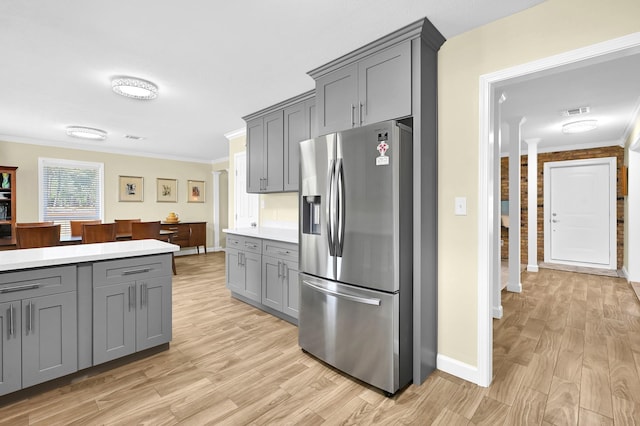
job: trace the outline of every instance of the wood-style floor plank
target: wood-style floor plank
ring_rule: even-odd
[[[378,390],[350,378],[299,350],[296,327],[230,297],[225,285],[224,253],[176,257],[177,274],[173,287],[173,339],[168,350],[109,369],[84,371],[55,389],[47,388],[16,398],[0,397],[0,425],[68,424],[81,425],[145,424],[154,425],[299,425],[386,425],[405,424],[428,425],[492,425],[639,424],[640,414],[640,304],[627,283],[622,279],[542,269],[537,273],[522,273],[523,293],[502,292],[504,317],[494,321],[494,380],[487,389],[437,370],[420,386],[411,385],[389,399]]]

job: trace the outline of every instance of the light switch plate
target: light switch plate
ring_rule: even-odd
[[[455,215],[462,216],[466,216],[467,212],[466,201],[466,197],[455,197]]]

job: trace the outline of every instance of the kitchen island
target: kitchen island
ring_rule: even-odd
[[[251,228],[222,229],[227,234],[226,243],[226,285],[233,297],[296,325],[298,317],[298,229],[259,227]]]
[[[171,286],[172,282],[171,253],[178,250],[179,246],[155,240],[127,241],[4,251],[0,252],[0,330],[2,356],[0,366],[0,396],[76,372],[118,358],[167,343],[171,340]]]

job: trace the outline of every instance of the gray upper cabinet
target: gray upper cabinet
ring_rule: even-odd
[[[356,109],[358,106],[358,70],[357,63],[337,70],[316,80],[316,97],[317,101],[319,129],[320,134],[325,134],[354,127],[357,119],[356,114]]]
[[[319,133],[325,134],[386,120],[404,117],[411,115],[411,49],[410,40],[365,57],[358,61],[344,66],[316,78],[316,94],[318,111]]]
[[[263,118],[258,118],[247,122],[247,133],[246,137],[247,151],[247,192],[252,193],[256,193],[261,192],[264,170],[264,129]]]
[[[283,125],[283,111],[277,111],[263,117],[254,119],[247,123],[247,155],[248,159],[247,174],[247,192],[278,192],[283,190]]]
[[[311,138],[313,130],[315,136],[315,102],[313,98],[315,91],[311,91],[245,117],[247,128],[247,192],[254,193],[287,192],[298,190],[299,148],[299,142]]]

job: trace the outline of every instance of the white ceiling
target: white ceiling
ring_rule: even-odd
[[[241,117],[314,88],[313,81],[306,72],[425,16],[448,38],[535,5],[542,0],[328,0],[252,0],[216,1],[194,0],[181,2],[162,0],[111,1],[61,0],[3,0],[0,4],[0,140],[209,162],[228,157],[228,144],[224,134],[244,126]],[[153,81],[159,86],[159,98],[151,101],[138,101],[116,95],[110,89],[110,78],[120,75],[133,76]],[[64,129],[71,124],[99,128],[108,132],[107,141],[87,142],[67,136]],[[142,142],[124,138],[125,134],[146,137]]]
[[[503,92],[507,99],[502,104],[502,117],[506,120],[516,117],[522,117],[526,119],[521,128],[521,136],[523,140],[538,140],[539,152],[604,146],[623,145],[637,118],[640,106],[640,49],[634,48],[537,73],[508,81],[495,90],[498,97]],[[596,119],[599,127],[595,130],[579,134],[563,134],[562,125],[569,122]],[[560,113],[564,110],[578,108],[584,106],[590,107],[590,112],[580,116],[565,117]],[[504,155],[508,149],[508,142],[501,145],[501,150]],[[526,152],[527,145],[522,143],[522,149]]]

